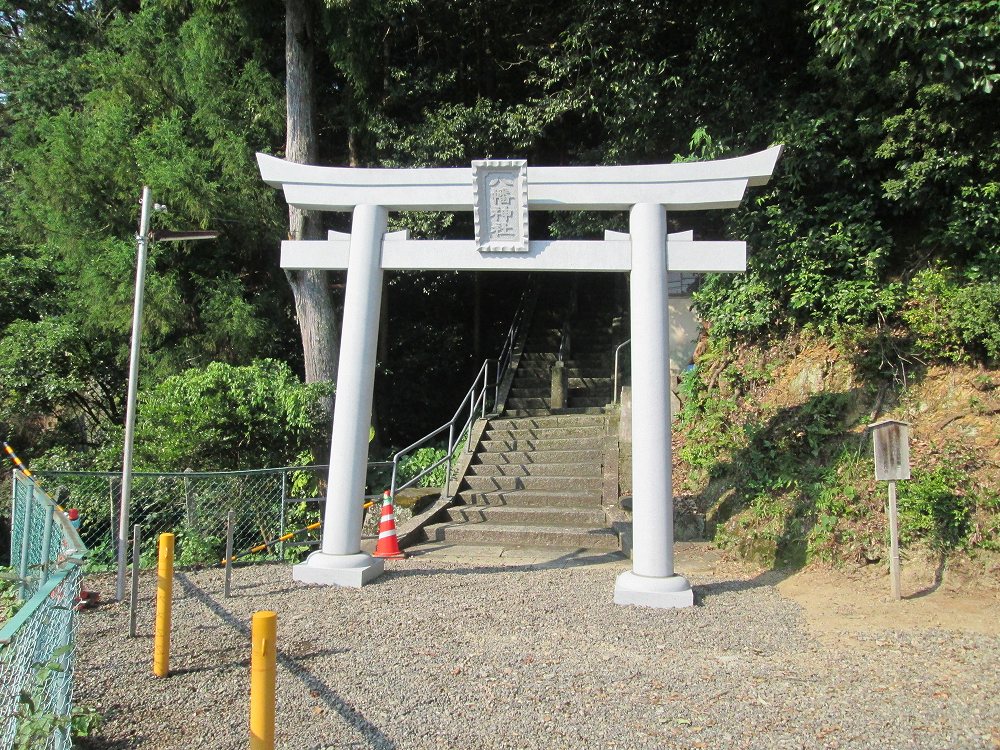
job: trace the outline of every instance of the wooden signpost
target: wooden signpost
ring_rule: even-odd
[[[896,480],[910,480],[909,445],[909,423],[888,419],[867,426],[873,436],[876,480],[888,481],[889,485],[890,564],[892,595],[895,600],[901,600],[900,579],[900,565],[898,535],[898,522],[896,492]]]

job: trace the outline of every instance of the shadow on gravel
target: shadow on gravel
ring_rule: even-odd
[[[74,738],[73,743],[74,750],[133,750],[134,746],[131,740],[127,739],[115,740],[110,740],[97,735],[96,736],[85,738]]]
[[[595,555],[593,549],[579,548],[549,560],[530,563],[508,563],[472,565],[466,568],[438,568],[430,567],[410,570],[398,569],[386,570],[385,576],[400,577],[446,575],[485,574],[582,567],[619,562],[623,563],[628,562],[628,557],[617,550]],[[431,567],[438,563],[454,564],[449,560],[439,560],[429,557],[423,560],[423,555],[418,554],[410,557],[411,561],[425,563]],[[448,550],[451,546],[443,545],[439,550]]]
[[[363,715],[343,701],[330,687],[295,658],[279,651],[277,655],[277,662],[297,679],[314,695],[320,698],[348,724],[361,734],[369,746],[378,750],[396,750],[397,746]],[[194,583],[183,573],[176,573],[175,578],[181,585],[187,595],[199,601],[234,630],[249,641],[251,637],[251,630],[249,626],[237,618],[210,595]],[[308,659],[320,654],[301,655],[299,658]]]
[[[739,592],[768,587],[774,587],[796,572],[794,568],[784,568],[766,571],[750,579],[725,581],[702,584],[698,584],[694,586],[696,606],[702,604],[707,600],[719,595],[734,592]]]
[[[217,672],[221,673],[235,669],[244,670],[250,667],[250,658],[245,658],[224,663],[216,663],[206,666],[175,668],[171,668],[170,675],[194,674]],[[348,649],[340,648],[338,649],[327,649],[319,650],[308,653],[299,653],[294,655],[282,654],[290,661],[298,660],[309,661],[319,658],[347,653]]]

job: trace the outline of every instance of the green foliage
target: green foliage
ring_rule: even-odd
[[[1000,360],[1000,280],[972,283],[962,279],[951,269],[944,267],[923,270],[914,276],[907,289],[907,301],[902,316],[916,336],[916,346],[927,356],[936,359],[964,362],[975,360]]]
[[[397,479],[397,484],[402,484],[417,476],[439,461],[447,457],[447,448],[428,446],[416,450],[405,458],[399,464],[399,475]],[[420,478],[415,485],[422,488],[443,486],[446,474],[446,462],[441,464]]]
[[[962,546],[967,543],[975,505],[962,489],[963,477],[955,467],[943,465],[929,471],[914,470],[911,480],[898,483],[898,498],[901,544],[906,545],[917,539],[924,539],[937,549],[947,550]]]
[[[225,540],[218,537],[204,534],[198,529],[184,525],[175,533],[177,546],[176,563],[179,567],[191,567],[217,564],[225,555]]]
[[[65,645],[55,650],[50,661],[36,663],[34,676],[30,687],[21,690],[16,713],[16,728],[13,747],[17,750],[30,750],[47,744],[51,736],[56,732],[65,732],[71,723],[71,716],[54,714],[48,710],[47,689],[53,674],[66,671],[59,660],[72,649],[72,645]]]
[[[0,567],[0,626],[12,617],[20,608],[22,604],[18,597],[18,590],[19,580],[17,576],[16,568]]]
[[[47,706],[50,683],[54,675],[65,671],[60,660],[74,648],[71,644],[57,648],[49,661],[36,663],[31,686],[20,691],[16,713],[16,727],[13,745],[14,750],[31,750],[48,746],[53,734],[68,732],[71,739],[87,738],[103,724],[103,717],[96,709],[86,706],[73,706],[69,715],[62,715],[51,712]]]
[[[243,368],[216,362],[205,368],[193,368],[163,381],[141,395],[137,419],[136,464],[158,470],[255,468],[286,465],[316,441],[324,438],[328,426],[319,400],[330,393],[330,384],[303,385],[286,364],[272,360],[259,360]]]
[[[70,728],[71,736],[75,739],[86,738],[91,736],[98,731],[103,724],[104,718],[102,714],[96,709],[90,706],[74,706],[71,716]]]

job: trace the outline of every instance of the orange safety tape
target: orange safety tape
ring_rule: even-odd
[[[232,557],[230,561],[236,561],[241,558],[254,553],[262,551],[276,544],[287,540],[301,533],[319,528],[323,522],[318,522],[308,526],[286,534],[274,540],[256,546],[238,555]],[[367,509],[377,503],[374,501],[370,501],[363,504],[363,510]],[[219,564],[225,565],[227,561],[224,557]]]

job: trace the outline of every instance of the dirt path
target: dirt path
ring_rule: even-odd
[[[848,637],[852,633],[885,629],[908,630],[934,629],[1000,635],[1000,569],[982,561],[976,567],[967,563],[940,570],[931,560],[917,559],[904,562],[902,581],[903,600],[896,602],[891,598],[889,579],[883,570],[868,568],[845,571],[822,568],[812,569],[798,573],[781,582],[777,588],[782,595],[797,602],[804,610],[808,625],[818,636]]]

